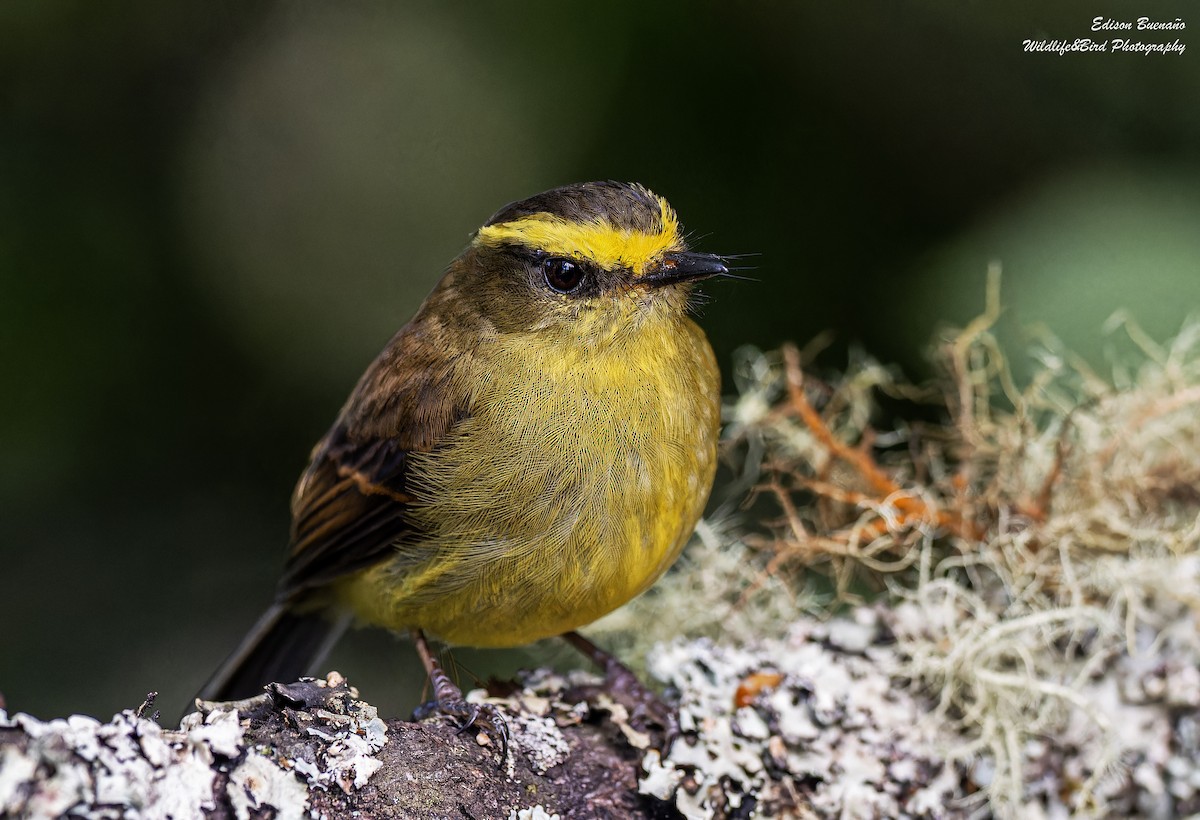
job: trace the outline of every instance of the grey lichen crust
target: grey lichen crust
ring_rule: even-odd
[[[387,742],[386,726],[372,707],[362,702],[335,672],[327,680],[274,688],[270,694],[244,703],[241,713],[234,705],[222,705],[187,715],[178,730],[167,730],[143,714],[148,708],[123,711],[106,723],[81,715],[44,722],[24,714],[0,715],[0,817],[189,818],[212,814],[242,819],[260,815],[266,809],[277,819],[308,817],[313,790],[338,789],[345,794],[362,787],[381,764],[374,756]],[[263,715],[286,716],[294,723],[287,750],[260,742]]]
[[[185,717],[179,730],[165,730],[141,711],[125,710],[106,723],[82,716],[44,722],[23,714],[0,716],[0,817],[163,818],[279,818],[367,816],[408,818],[453,816],[547,820],[557,817],[619,817],[644,815],[651,800],[637,795],[636,776],[640,752],[629,745],[615,723],[570,695],[581,686],[594,690],[599,679],[580,673],[568,680],[546,673],[530,675],[533,681],[557,680],[559,686],[521,689],[500,700],[510,728],[509,753],[503,761],[492,738],[462,732],[449,718],[433,717],[422,722],[382,721],[335,672],[325,680],[271,685],[261,697],[228,704],[200,704],[201,710]],[[481,689],[469,695],[476,700],[487,696]]]
[[[807,620],[796,623],[785,638],[734,648],[703,639],[669,644],[652,656],[650,671],[679,690],[681,734],[663,759],[653,750],[645,757],[641,790],[671,801],[686,818],[807,816],[812,817],[943,817],[952,814],[954,801],[962,797],[963,775],[944,754],[954,741],[935,721],[925,719],[929,705],[896,685],[889,672],[897,667],[896,651],[872,610],[860,609],[855,620],[839,619],[824,623]]]
[[[689,820],[733,817],[944,818],[987,817],[1194,816],[1200,809],[1200,659],[1194,643],[1171,640],[1139,657],[1112,658],[1107,666],[1098,663],[1092,676],[1048,694],[1032,684],[1023,696],[1034,701],[1052,694],[1063,699],[1064,716],[1056,731],[1029,738],[1012,751],[1023,763],[1028,789],[1020,812],[999,808],[992,802],[996,763],[983,745],[940,708],[939,693],[914,683],[914,650],[939,640],[944,651],[974,658],[982,677],[994,674],[978,657],[1004,651],[999,634],[956,645],[945,644],[945,624],[913,604],[855,609],[850,617],[819,621],[802,617],[783,638],[735,648],[702,639],[672,642],[651,655],[650,670],[679,691],[682,734],[664,758],[651,749],[644,758],[640,790],[670,802]],[[1080,807],[1077,797],[1086,784],[1093,803]],[[996,732],[1029,727],[995,727]]]
[[[105,724],[83,715],[43,722],[24,714],[0,717],[6,741],[0,751],[0,812],[3,816],[56,817],[70,814],[91,818],[122,817],[131,809],[147,817],[192,817],[214,807],[215,760],[238,757],[242,741],[242,730],[233,711],[212,715],[212,721],[188,734],[166,732],[155,723],[127,709]],[[295,784],[300,793],[298,806],[303,807],[303,788]]]
[[[487,817],[527,819],[624,817],[747,818],[758,817],[949,818],[990,816],[988,798],[994,767],[986,753],[937,707],[936,693],[912,685],[913,647],[940,634],[941,626],[910,605],[893,608],[875,605],[827,620],[801,617],[783,635],[729,647],[704,638],[669,642],[650,651],[648,668],[680,701],[680,732],[663,755],[617,702],[595,691],[600,679],[585,672],[531,671],[503,697],[477,690],[468,697],[498,705],[512,729],[507,760],[486,736],[462,733],[446,718],[384,724],[334,673],[328,680],[273,687],[260,699],[198,711],[172,731],[127,710],[106,723],[79,716],[44,723],[26,715],[0,716],[0,816],[114,818],[271,817]],[[1070,805],[1074,792],[1063,786],[1093,778],[1096,797],[1121,815],[1162,816],[1196,806],[1200,692],[1194,655],[1191,663],[1161,665],[1122,660],[1077,690],[1077,715],[1058,732],[1016,748],[1033,779],[1027,804],[1044,816],[1091,816]],[[1115,752],[1122,764],[1096,775],[1096,762]],[[963,653],[985,652],[986,646],[962,647]]]

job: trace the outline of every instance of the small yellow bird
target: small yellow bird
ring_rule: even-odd
[[[619,678],[629,671],[574,632],[644,591],[674,562],[704,508],[714,478],[719,422],[719,374],[710,344],[687,312],[694,282],[730,274],[725,258],[688,251],[676,214],[665,200],[638,184],[595,182],[561,187],[506,206],[489,219],[450,267],[411,321],[398,332],[364,374],[324,439],[317,446],[292,498],[291,551],[275,602],[199,694],[204,700],[228,700],[258,693],[268,681],[292,681],[318,662],[349,620],[411,633],[432,680],[438,707],[471,723],[480,720],[428,651],[425,632],[459,646],[508,647],[562,634]]]

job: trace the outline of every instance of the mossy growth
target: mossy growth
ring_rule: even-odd
[[[1102,375],[1045,335],[1031,353],[1032,377],[1018,385],[994,331],[1000,312],[998,274],[991,277],[985,312],[964,328],[944,332],[932,353],[939,374],[930,384],[910,385],[893,369],[860,355],[842,375],[820,379],[805,370],[807,355],[793,346],[769,353],[742,350],[726,427],[727,457],[757,500],[774,511],[762,525],[728,513],[703,525],[684,562],[651,593],[600,624],[633,653],[682,634],[748,643],[780,635],[798,617],[831,617],[848,604],[867,604],[885,612],[900,661],[888,673],[896,685],[927,697],[931,718],[951,728],[962,743],[945,751],[964,771],[964,788],[999,816],[1017,816],[1037,802],[1087,814],[1200,811],[1200,790],[1185,784],[1200,775],[1187,735],[1200,727],[1200,331],[1192,321],[1171,341],[1155,343],[1126,316],[1115,316],[1107,330],[1131,351]],[[873,427],[880,395],[934,404],[922,422],[892,421],[886,430]],[[1191,759],[1189,772],[1167,776],[1168,762]]]

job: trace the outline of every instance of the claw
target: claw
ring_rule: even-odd
[[[492,704],[474,704],[465,700],[458,688],[454,687],[457,692],[456,697],[443,690],[442,698],[423,704],[414,710],[413,717],[416,721],[439,715],[450,717],[457,725],[456,734],[462,734],[473,728],[482,731],[499,746],[501,763],[507,759],[510,734],[508,725],[502,713]]]
[[[481,709],[476,705],[473,706],[468,703],[469,708],[468,713],[456,732],[456,734],[461,734],[477,722],[478,718],[481,713]]]
[[[462,734],[473,726],[477,727],[499,745],[501,753],[498,766],[507,762],[510,732],[507,722],[498,708],[491,704],[475,704],[467,702],[461,690],[448,676],[430,652],[423,634],[414,630],[414,642],[431,681],[434,692],[434,701],[423,705],[414,711],[414,719],[422,719],[436,713],[450,717],[458,722],[457,734]]]

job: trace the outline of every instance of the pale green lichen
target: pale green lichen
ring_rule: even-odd
[[[994,289],[986,313],[962,331],[947,333],[934,354],[944,376],[931,385],[905,385],[893,371],[859,355],[846,375],[819,382],[807,374],[791,386],[783,354],[745,351],[736,371],[739,395],[727,408],[727,432],[739,472],[779,504],[779,517],[765,538],[738,533],[736,526],[702,528],[684,563],[656,591],[603,624],[631,632],[637,647],[676,635],[712,635],[727,643],[750,645],[808,614],[836,611],[830,588],[844,600],[871,600],[897,641],[893,685],[929,698],[929,707],[958,741],[944,755],[962,766],[961,793],[977,792],[978,808],[1009,817],[1041,812],[1181,814],[1200,811],[1200,770],[1195,729],[1200,702],[1200,391],[1200,322],[1191,322],[1167,344],[1152,342],[1126,316],[1115,317],[1108,330],[1126,349],[1104,377],[1043,335],[1028,384],[1015,384],[992,328],[999,314]],[[876,392],[925,400],[940,394],[947,422],[878,432],[871,430]],[[868,455],[886,481],[867,474],[852,458],[837,455],[794,407],[788,389],[801,388],[835,441]],[[670,756],[650,767],[655,793],[668,787]]]

